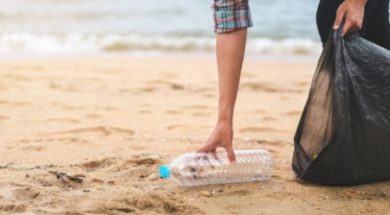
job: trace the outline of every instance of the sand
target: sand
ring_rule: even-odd
[[[390,214],[390,182],[360,186],[332,188],[305,184],[298,181],[290,168],[294,132],[307,96],[316,62],[287,62],[249,60],[245,63],[236,111],[234,140],[236,149],[267,149],[273,154],[276,163],[275,174],[270,181],[235,185],[219,185],[186,189],[178,187],[173,181],[161,181],[156,174],[158,166],[170,161],[180,154],[196,150],[207,138],[215,122],[217,110],[217,77],[214,60],[207,58],[192,59],[169,57],[162,58],[144,57],[81,57],[83,58],[12,59],[0,61],[0,214],[217,214],[311,214]]]

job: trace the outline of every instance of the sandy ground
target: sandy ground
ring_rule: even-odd
[[[217,76],[213,59],[164,59],[119,57],[121,58],[102,58],[11,60],[0,62],[0,214],[18,213],[23,214],[213,214],[259,215],[264,214],[390,214],[390,182],[353,187],[334,188],[315,186],[301,183],[296,180],[290,166],[293,148],[292,140],[300,114],[306,99],[315,63],[291,63],[247,61],[244,68],[236,112],[235,125],[235,145],[237,149],[267,149],[273,154],[276,164],[275,175],[267,182],[233,185],[223,185],[184,189],[179,187],[172,181],[163,181],[157,178],[156,172],[160,164],[167,163],[180,154],[196,150],[207,138],[214,124],[217,110]]]

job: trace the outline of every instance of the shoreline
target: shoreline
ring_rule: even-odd
[[[156,59],[179,60],[215,60],[215,53],[211,52],[142,52],[140,53],[137,52],[133,53],[98,53],[66,54],[55,53],[51,54],[24,54],[6,55],[0,56],[0,62],[4,63],[9,62],[22,60],[27,62],[37,60],[61,60],[84,59],[121,59],[125,58],[132,59]],[[306,54],[246,54],[245,61],[248,62],[259,62],[282,63],[316,63],[320,56],[321,55],[310,54],[304,55]]]

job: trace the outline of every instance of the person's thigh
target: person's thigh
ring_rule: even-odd
[[[365,16],[363,24],[363,28],[361,29],[360,34],[365,38],[385,48],[390,49],[390,37],[389,14],[389,0],[369,0],[366,6],[365,11]],[[337,10],[343,1],[344,0],[321,0],[318,7],[317,14],[317,24],[322,43],[325,44],[329,35],[333,28],[333,26],[336,16]]]
[[[338,8],[344,0],[320,0],[320,1],[317,12],[317,25],[318,29],[321,39],[322,43],[325,44],[329,35],[332,30],[333,32],[333,25],[336,17],[336,13]]]
[[[371,0],[367,2],[365,18],[363,28],[361,32],[364,37],[369,40],[383,47],[390,49],[390,34],[389,11],[389,0]]]
[[[249,4],[248,0],[213,0],[212,9],[213,7],[214,13],[215,29],[214,29],[216,33],[226,33],[236,31],[245,28],[251,27],[253,26]]]

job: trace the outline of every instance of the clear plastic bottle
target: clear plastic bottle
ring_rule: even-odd
[[[218,152],[216,158],[213,154],[197,153],[193,153],[185,154],[175,159],[171,164],[160,166],[160,178],[164,179],[171,178],[177,181],[180,185],[185,187],[205,185],[216,184],[238,183],[258,181],[263,181],[268,179],[272,176],[273,170],[273,160],[271,154],[265,150],[240,150],[235,152],[236,158],[236,163],[231,165],[228,160],[226,152]]]

